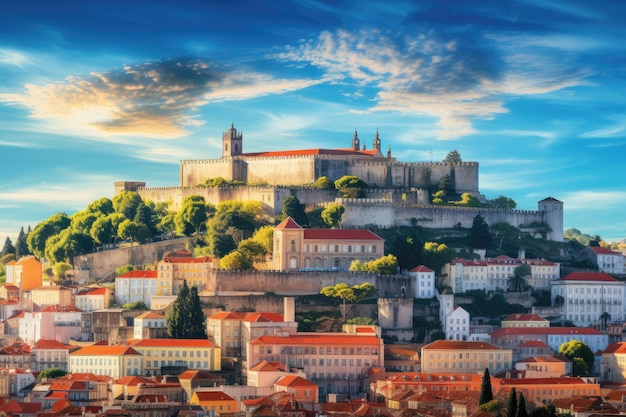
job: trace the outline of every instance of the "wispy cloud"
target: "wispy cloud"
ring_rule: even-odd
[[[276,79],[268,75],[251,72],[229,72],[203,61],[187,59],[170,59],[139,64],[108,72],[92,72],[89,77],[68,77],[65,81],[44,85],[26,84],[24,93],[0,94],[0,101],[24,106],[29,109],[33,118],[47,121],[58,129],[65,129],[76,134],[86,131],[97,137],[108,136],[133,136],[168,139],[185,136],[192,129],[204,123],[198,116],[199,108],[213,101],[248,99],[270,94],[278,94],[306,87],[319,81]]]
[[[599,209],[597,208],[622,207],[626,204],[626,191],[599,191],[582,190],[578,191],[574,191],[561,194],[560,198],[566,203],[566,209],[569,211],[585,211],[591,213],[595,212]]]
[[[20,51],[8,49],[4,49],[0,48],[0,64],[8,65],[23,68],[28,65],[32,63],[31,59],[29,58],[28,54]]]
[[[356,32],[340,31],[322,33],[317,39],[304,42],[296,46],[289,46],[286,52],[278,55],[283,60],[309,63],[326,71],[328,77],[336,83],[352,82],[360,86],[372,86],[376,88],[376,103],[368,111],[394,111],[438,118],[439,139],[452,139],[475,133],[472,123],[472,119],[487,119],[508,111],[503,102],[508,95],[542,94],[581,84],[586,74],[543,54],[533,53],[530,49],[522,51],[509,49],[510,45],[495,38],[470,36],[466,38],[438,35],[431,32],[404,35],[376,30],[364,30]]]

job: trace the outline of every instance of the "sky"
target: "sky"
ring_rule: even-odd
[[[0,17],[0,239],[15,239],[21,227],[29,228],[59,212],[73,214],[100,197],[112,198],[114,181],[145,181],[148,187],[177,186],[179,160],[221,157],[221,136],[232,124],[243,133],[244,152],[296,149],[349,147],[355,128],[369,150],[378,129],[384,151],[390,145],[394,157],[404,162],[442,161],[451,150],[458,150],[463,160],[480,163],[480,191],[486,198],[513,197],[521,210],[536,210],[538,201],[550,196],[564,201],[564,226],[614,242],[626,237],[626,41],[626,2],[610,0],[482,0],[478,2],[437,0],[387,1],[350,0],[142,1],[26,1],[4,3]]]

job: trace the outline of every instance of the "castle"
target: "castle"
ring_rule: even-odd
[[[322,205],[337,201],[346,207],[343,222],[344,227],[360,227],[375,226],[386,227],[419,225],[431,228],[470,227],[476,214],[481,214],[489,225],[505,222],[530,231],[540,223],[549,226],[548,240],[563,241],[563,203],[553,198],[541,200],[536,211],[466,208],[430,205],[429,189],[435,188],[443,177],[448,176],[457,194],[468,192],[482,198],[479,191],[479,164],[475,162],[401,162],[392,157],[390,145],[384,155],[381,150],[381,141],[378,130],[374,136],[371,149],[367,149],[355,130],[350,148],[289,150],[243,153],[243,134],[232,125],[222,136],[222,156],[216,159],[188,160],[180,161],[180,178],[178,187],[146,188],[145,182],[120,181],[115,183],[115,194],[125,190],[138,192],[142,197],[155,201],[171,201],[173,210],[179,209],[183,198],[190,195],[201,195],[211,204],[232,200],[250,200],[259,201],[268,214],[275,215],[281,212],[283,199],[293,195],[306,205]],[[370,186],[367,199],[338,199],[337,190],[318,190],[308,186],[323,175],[334,181],[346,175],[358,177]],[[223,187],[203,187],[206,180],[219,177],[232,181],[240,181],[246,185]]]

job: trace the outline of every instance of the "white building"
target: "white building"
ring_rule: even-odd
[[[563,303],[561,309],[563,318],[572,322],[577,326],[583,326],[601,325],[603,321],[612,322],[624,322],[624,289],[626,283],[617,280],[604,272],[574,272],[552,283],[551,292],[552,301],[558,296],[562,297]]]
[[[625,258],[622,253],[610,250],[610,249],[598,246],[588,246],[580,253],[579,258],[587,259],[599,266],[598,267],[599,271],[611,274],[625,274]]]
[[[107,288],[86,288],[78,291],[74,297],[74,306],[85,312],[89,312],[109,308],[112,296],[112,291]]]
[[[430,269],[423,265],[418,265],[407,273],[415,279],[415,291],[414,298],[429,299],[435,296],[435,284],[436,280],[434,271]]]
[[[471,290],[477,290],[494,291],[499,289],[504,290],[508,288],[508,280],[514,276],[515,268],[522,264],[528,264],[531,269],[531,275],[526,278],[526,283],[536,289],[549,289],[550,283],[560,277],[560,264],[542,259],[513,258],[503,255],[495,258],[488,258],[484,260],[470,260],[458,258],[453,260],[448,264],[444,265],[441,277],[445,286],[450,286],[454,293],[461,293]]]
[[[18,319],[18,324],[19,328],[18,332],[19,336],[25,343],[32,344],[41,339],[54,340],[65,344],[69,343],[70,339],[79,339],[81,334],[81,320],[83,312],[79,309],[72,307],[62,307],[58,305],[52,305],[38,312],[24,312],[23,317]]]
[[[122,305],[139,301],[143,302],[149,309],[151,306],[151,297],[157,294],[157,271],[145,270],[134,270],[115,278],[115,297],[118,304]]]
[[[159,337],[163,338],[167,337],[167,318],[159,314],[149,311],[134,318],[134,339],[145,339]]]
[[[470,332],[470,314],[464,309],[462,307],[456,306],[451,313],[447,315],[446,320],[443,325],[444,327],[444,331],[447,340],[455,340],[464,341],[468,339]]]

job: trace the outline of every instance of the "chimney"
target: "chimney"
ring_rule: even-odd
[[[284,309],[283,314],[284,318],[284,322],[295,322],[295,297],[284,297]]]

